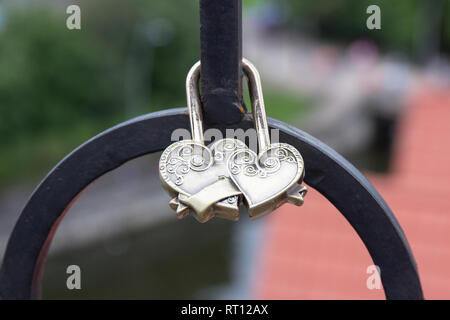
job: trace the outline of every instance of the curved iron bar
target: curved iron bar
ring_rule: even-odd
[[[170,139],[172,131],[178,128],[189,128],[189,120],[185,109],[178,108],[149,114],[120,124],[98,135],[77,148],[54,167],[35,190],[22,212],[10,237],[0,272],[0,297],[4,299],[27,299],[40,297],[41,282],[47,253],[57,227],[72,203],[91,182],[128,161],[137,157],[162,150],[171,143]],[[380,195],[361,173],[347,161],[328,146],[300,130],[275,120],[269,119],[269,126],[280,130],[280,141],[290,143],[302,152],[307,173],[304,181],[323,195],[342,213],[359,235],[373,259],[374,263],[380,267],[385,294],[388,299],[423,299],[422,292],[415,262],[406,239],[396,219]],[[250,116],[246,116],[241,122],[226,128],[252,128],[254,124]],[[225,127],[219,127],[224,133]]]

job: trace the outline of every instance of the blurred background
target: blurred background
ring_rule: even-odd
[[[243,0],[243,55],[253,62],[261,72],[268,115],[293,125],[319,138],[345,156],[373,182],[394,212],[406,234],[416,259],[426,299],[450,299],[450,143],[450,2],[418,0]],[[310,189],[303,207],[299,210],[287,204],[268,217],[253,222],[243,216],[238,223],[214,220],[202,225],[190,218],[178,221],[167,205],[169,198],[160,186],[157,170],[158,153],[132,161],[95,182],[77,201],[63,221],[55,237],[45,271],[43,297],[49,299],[113,298],[306,299],[383,299],[383,291],[367,289],[367,267],[374,264],[361,241],[340,213],[315,191]],[[185,76],[192,64],[199,59],[199,28],[198,1],[152,0],[5,0],[0,2],[0,258],[4,252],[9,235],[20,212],[35,186],[61,158],[86,140],[115,124],[145,113],[185,105]],[[82,273],[82,290],[66,289],[66,267],[72,264],[80,265]],[[66,8],[73,3],[81,7],[81,30],[68,30]],[[381,11],[381,30],[366,28],[367,6],[377,4]]]

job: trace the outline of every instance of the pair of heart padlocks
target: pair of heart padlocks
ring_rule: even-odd
[[[245,205],[251,218],[258,218],[272,211],[287,202],[300,206],[307,191],[306,187],[301,185],[304,175],[304,163],[301,155],[297,149],[286,143],[270,143],[270,140],[259,74],[255,67],[247,60],[243,58],[242,65],[244,73],[247,78],[258,143],[258,153],[251,149],[242,141],[234,138],[227,138],[215,141],[207,147],[204,142],[203,133],[202,112],[198,84],[200,76],[200,62],[196,63],[189,71],[186,82],[187,101],[191,127],[192,139],[175,142],[165,149],[161,156],[159,166],[160,178],[164,187],[171,196],[170,207],[175,210],[180,219],[191,213],[199,222],[206,222],[215,216],[231,220],[238,220],[240,206]]]

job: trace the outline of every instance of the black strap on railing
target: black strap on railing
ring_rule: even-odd
[[[242,97],[242,73],[241,69],[242,55],[242,15],[241,0],[200,0],[200,31],[201,53],[201,96],[203,107],[205,124],[231,124],[239,122],[246,110]]]

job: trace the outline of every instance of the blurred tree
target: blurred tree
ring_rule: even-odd
[[[64,20],[47,9],[33,7],[26,11],[12,11],[7,17],[7,21],[0,35],[0,122],[0,135],[3,142],[14,143],[15,138],[27,137],[43,131],[59,130],[67,127],[83,118],[100,117],[105,106],[111,103],[117,97],[109,95],[106,91],[110,82],[101,72],[100,56],[96,55],[96,46],[76,32],[69,32],[64,27]],[[112,110],[118,109],[113,103]]]
[[[139,77],[144,81],[139,85],[152,94],[143,98],[151,103],[152,109],[185,105],[185,94],[184,83],[186,74],[191,65],[199,58],[199,34],[198,1],[192,0],[167,0],[163,1],[133,0],[126,1],[116,0],[105,0],[87,1],[81,1],[85,26],[94,32],[95,41],[104,47],[104,53],[112,67],[121,71],[121,80],[124,81],[124,73],[130,64],[136,66],[140,73]],[[144,64],[145,68],[138,68]]]

